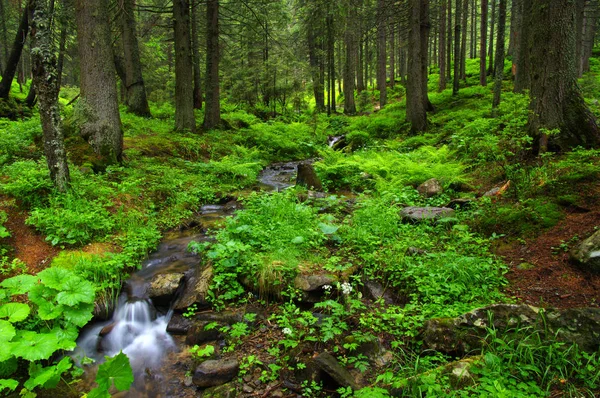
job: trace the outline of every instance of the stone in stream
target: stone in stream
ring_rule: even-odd
[[[596,273],[600,273],[600,231],[597,231],[571,250],[570,255],[570,260],[581,268]]]
[[[211,266],[203,268],[197,267],[186,273],[185,285],[182,293],[175,306],[175,310],[184,310],[195,303],[201,306],[208,306],[207,297],[208,291],[213,274],[213,270]]]
[[[436,195],[442,193],[443,188],[439,181],[435,178],[432,178],[420,184],[417,188],[417,191],[423,196],[427,197],[431,197]]]
[[[194,384],[199,387],[210,387],[222,385],[230,381],[235,377],[236,377],[239,371],[239,364],[237,360],[233,359],[223,359],[219,360],[207,360],[198,365],[195,371],[192,379]]]
[[[296,186],[303,186],[316,191],[322,191],[323,187],[320,180],[317,175],[312,164],[299,163],[298,168],[296,180]]]
[[[347,369],[340,364],[337,359],[327,352],[323,352],[316,357],[315,360],[316,363],[322,371],[329,375],[338,384],[343,387],[350,387],[354,390],[359,388],[353,376],[349,373]]]
[[[422,207],[410,206],[402,209],[400,213],[402,219],[406,221],[415,222],[437,220],[443,218],[450,217],[454,216],[455,212],[453,209],[444,207]]]
[[[152,299],[155,304],[169,304],[176,292],[184,275],[183,273],[171,273],[167,274],[159,274],[154,276],[151,281],[148,290],[148,297]]]

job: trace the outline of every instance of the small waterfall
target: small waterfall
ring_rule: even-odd
[[[328,139],[328,146],[333,149],[336,149],[337,144],[344,139],[345,139],[345,136],[343,135],[339,135],[341,136],[329,136]]]

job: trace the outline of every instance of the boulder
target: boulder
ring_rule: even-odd
[[[336,284],[338,280],[336,276],[325,274],[317,274],[305,275],[301,274],[295,277],[294,283],[295,287],[304,291],[307,292],[322,290],[323,286],[328,285],[332,286]]]
[[[389,289],[385,288],[382,284],[377,281],[371,280],[364,281],[363,289],[366,296],[367,297],[375,301],[383,299],[384,303],[390,305],[395,303],[394,296]]]
[[[237,360],[233,359],[222,359],[220,360],[207,360],[198,365],[194,372],[193,379],[192,378],[194,384],[199,387],[210,387],[222,385],[230,381],[235,377],[236,377],[239,371],[239,364]]]
[[[175,306],[175,310],[184,310],[193,304],[196,303],[202,306],[208,306],[207,297],[208,292],[213,273],[212,267],[207,267],[203,268],[197,267],[187,273],[183,291],[178,301]]]
[[[193,322],[188,318],[183,316],[182,314],[174,313],[169,322],[167,326],[167,332],[171,334],[178,335],[186,335],[190,329],[193,325]]]
[[[201,397],[212,398],[234,398],[238,397],[237,390],[233,382],[205,389],[200,394]]]
[[[323,352],[315,358],[315,362],[321,370],[329,375],[338,384],[343,387],[350,387],[354,390],[358,389],[358,386],[355,380],[345,367],[343,367],[337,360],[337,359],[327,352]]]
[[[402,219],[406,221],[412,222],[416,222],[437,220],[442,218],[454,216],[455,212],[453,209],[444,207],[422,207],[410,206],[402,209],[400,213]]]
[[[151,281],[148,290],[148,297],[152,299],[155,302],[164,303],[168,304],[174,296],[184,275],[181,273],[171,273],[169,274],[159,274],[154,276]]]
[[[318,191],[322,191],[323,189],[321,182],[316,173],[312,164],[299,163],[297,169],[296,186],[303,186],[309,189]]]
[[[579,245],[572,249],[570,253],[570,257],[571,261],[583,269],[591,271],[595,273],[600,273],[600,230],[599,230],[579,244]]]
[[[443,188],[438,180],[434,178],[432,178],[420,184],[417,188],[417,191],[423,196],[427,197],[431,197],[436,195],[442,193]]]

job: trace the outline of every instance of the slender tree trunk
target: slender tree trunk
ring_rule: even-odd
[[[330,112],[336,113],[336,106],[335,83],[335,49],[334,51],[335,40],[333,32],[333,15],[330,13],[328,13],[327,20],[327,31],[328,65],[329,71],[328,75],[329,79],[329,94],[331,98],[331,107]]]
[[[524,0],[512,0],[513,2],[511,13],[512,13],[511,17],[510,38],[509,54],[512,58],[512,74],[516,79],[516,69],[518,62],[520,41],[523,22],[523,4]]]
[[[494,75],[494,95],[492,105],[492,109],[496,109],[500,102],[504,67],[505,47],[505,35],[506,13],[506,0],[499,0],[498,19],[496,54],[496,59]]]
[[[452,7],[452,0],[447,0],[447,34],[446,41],[447,45],[446,52],[447,59],[446,66],[446,77],[449,81],[452,77],[452,61],[453,39],[453,32],[454,26],[453,28]],[[458,5],[459,0],[454,0]]]
[[[354,95],[355,69],[354,71],[356,48],[356,10],[351,4],[347,4],[350,6],[347,18],[345,31],[344,35],[344,39],[346,47],[346,58],[344,66],[344,114],[356,114],[356,109]]]
[[[49,172],[54,185],[59,191],[65,192],[69,186],[70,176],[67,161],[60,113],[57,101],[59,90],[56,68],[56,59],[49,18],[44,0],[32,0],[33,13],[32,24],[32,55],[34,84],[39,94],[39,105],[40,117],[43,133],[44,151]]]
[[[531,64],[531,53],[533,45],[531,35],[531,22],[532,4],[531,0],[523,0],[521,13],[522,13],[521,21],[522,20],[521,28],[518,34],[520,35],[516,51],[517,55],[516,60],[514,90],[515,93],[520,93],[524,90],[529,89],[531,82],[530,78]]]
[[[116,75],[114,62],[106,62],[113,59],[108,16],[108,3],[104,0],[76,0],[75,5],[81,75],[80,96],[78,107],[84,119],[80,127],[82,137],[89,141],[98,158],[98,167],[122,162],[123,134],[118,106]]]
[[[487,34],[487,22],[488,0],[481,0],[481,15],[480,38],[480,85],[487,86],[486,60],[487,48],[486,50]]]
[[[576,51],[575,56],[577,72],[578,77],[581,77],[583,73],[583,67],[582,69],[583,60],[582,51],[584,39],[585,34],[584,33],[585,8],[586,0],[575,0],[575,35]]]
[[[536,43],[531,48],[531,99],[529,119],[530,132],[534,138],[535,149],[539,154],[549,150],[566,150],[576,146],[591,147],[600,144],[600,133],[595,118],[588,108],[577,85],[577,75],[575,59],[575,2],[560,0],[533,0],[529,22],[531,27],[532,43]]]
[[[390,40],[389,63],[389,68],[390,87],[393,89],[395,86],[395,70],[396,66],[395,64],[396,46],[395,35],[396,37],[394,25],[390,24]]]
[[[494,42],[495,27],[496,13],[496,4],[497,0],[490,0],[492,8],[491,15],[491,21],[489,41],[488,55],[489,61],[487,72],[488,76],[492,74],[494,65],[493,61],[494,57],[493,58]]]
[[[17,69],[23,48],[25,43],[29,28],[29,5],[26,5],[25,9],[23,10],[22,15],[13,44],[12,48],[2,75],[2,80],[0,83],[0,98],[8,99],[12,82],[17,71]]]
[[[586,9],[584,23],[584,35],[582,47],[581,75],[585,72],[590,72],[590,65],[589,61],[591,57],[597,30],[599,7],[598,0],[590,0]]]
[[[315,27],[318,23],[318,16],[314,14],[309,23],[313,27],[307,31],[308,35],[309,62],[313,85],[313,90],[316,106],[316,111],[320,113],[325,111],[324,96],[324,88],[322,84],[320,69],[321,62],[319,54],[321,51],[319,44],[319,38],[318,36],[319,32]]]
[[[461,5],[460,0],[456,0],[455,22],[454,29],[454,57],[453,80],[453,95],[458,94],[459,88],[461,57]]]
[[[121,29],[124,54],[124,62],[126,78],[125,83],[127,94],[127,99],[126,104],[129,111],[139,116],[147,117],[151,117],[150,109],[148,104],[144,82],[142,74],[140,57],[136,30],[136,26],[134,0],[121,0],[122,13],[121,18]]]
[[[1,54],[0,71],[3,71],[5,68],[9,58],[9,47],[6,22],[7,15],[6,11],[5,4],[4,5],[5,0],[0,0],[0,43],[3,49]]]
[[[439,41],[439,86],[438,91],[442,91],[446,89],[446,26],[446,8],[447,10],[446,0],[441,0],[440,5],[440,18]]]
[[[190,7],[189,0],[173,0],[174,27],[175,49],[175,131],[196,131],[194,112],[193,91],[193,82],[190,81],[193,76],[193,68],[191,44],[190,29]]]
[[[66,47],[67,34],[68,32],[67,22],[64,16],[60,18],[61,29],[59,41],[59,46],[57,66],[57,83],[59,88],[61,87],[63,78],[63,70]],[[61,12],[64,14],[64,10]]]
[[[219,0],[207,0],[207,36],[206,41],[207,45],[206,58],[206,88],[204,129],[207,130],[215,128],[220,122],[220,96],[219,73],[220,48],[219,45]]]
[[[364,50],[363,43],[364,39],[363,32],[363,23],[361,18],[359,21],[359,35],[360,39],[358,41],[358,50],[357,73],[357,93],[360,94],[365,88],[364,65]]]
[[[192,0],[191,12],[192,44],[193,68],[193,78],[194,82],[193,91],[193,97],[194,109],[202,109],[202,103],[203,99],[202,92],[202,86],[201,65],[199,45],[198,13],[199,3],[196,1]]]
[[[424,19],[422,3],[428,3],[428,0],[409,0],[409,16],[408,25],[409,29],[408,40],[408,77],[406,91],[407,96],[406,105],[406,110],[407,120],[411,125],[411,132],[416,133],[426,131],[428,126],[427,123],[426,106],[427,100],[423,95],[427,91],[423,87],[424,79],[423,74],[426,69],[422,65],[424,58],[422,53],[426,48],[421,41],[428,38],[422,37],[422,33],[421,25]]]
[[[385,0],[377,0],[377,87],[380,93],[379,103],[382,109],[387,104],[386,78],[387,73],[386,68],[387,63],[386,44],[386,32],[387,28],[386,7]]]
[[[400,53],[400,74],[401,84],[405,86],[406,86],[406,80],[407,60],[407,49],[405,46],[401,48]]]
[[[476,58],[476,54],[477,50],[476,46],[477,44],[477,19],[478,1],[474,0],[473,4],[471,8],[470,36],[470,58],[472,59]]]
[[[460,69],[460,78],[466,81],[466,66],[467,44],[467,25],[469,13],[469,0],[464,0],[463,3],[461,29],[461,46]]]
[[[35,105],[37,97],[37,94],[35,86],[32,82],[29,89],[28,94],[25,100],[25,105],[31,108]]]

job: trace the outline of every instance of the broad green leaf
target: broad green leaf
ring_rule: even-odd
[[[305,239],[303,238],[305,237],[299,236],[295,236],[297,237],[293,238],[291,242],[295,244],[299,244],[303,243]]]
[[[86,398],[111,398],[110,392],[109,394],[107,390],[97,387],[93,389],[86,395]]]
[[[120,391],[124,391],[129,389],[134,379],[132,369],[128,357],[121,352],[112,358],[107,358],[106,362],[99,366],[98,372],[96,377],[96,381],[101,389],[108,390],[114,382],[115,387]]]
[[[37,283],[38,279],[36,276],[31,275],[23,274],[4,280],[0,285],[1,286],[9,290],[11,295],[28,293],[35,284]]]
[[[50,320],[58,318],[63,312],[63,305],[57,305],[46,300],[37,302],[38,306],[38,315],[40,319],[45,320]]]
[[[339,226],[328,224],[323,223],[319,223],[319,227],[323,233],[323,234],[328,235],[334,234],[339,228]]]
[[[85,326],[93,317],[93,304],[81,304],[76,307],[63,307],[64,315],[63,313],[65,319],[75,325],[81,327]]]
[[[19,383],[16,380],[12,379],[0,379],[0,392],[1,392],[8,387],[9,391],[13,391],[17,388]]]
[[[7,342],[11,340],[16,334],[16,332],[14,326],[9,322],[5,320],[0,320],[0,345],[2,341],[3,342]]]
[[[43,284],[49,287],[60,291],[65,289],[65,285],[67,281],[73,278],[80,279],[71,272],[65,269],[56,267],[53,267],[45,269],[37,274]]]
[[[78,278],[65,281],[64,286],[64,291],[60,292],[56,297],[57,303],[69,306],[74,306],[80,303],[94,303],[94,287],[90,282],[81,280]]]
[[[59,344],[60,342],[56,334],[57,333],[38,333],[31,331],[23,331],[19,330],[15,338],[13,348],[13,352],[15,356],[23,358],[30,361],[34,361],[43,359],[47,359],[56,351],[60,348]]]
[[[65,357],[56,365],[44,367],[31,361],[29,368],[29,372],[30,378],[23,384],[27,389],[31,390],[39,386],[43,386],[45,388],[55,388],[59,381],[62,374],[72,366],[70,357]]]
[[[8,318],[8,321],[12,323],[18,322],[26,319],[30,312],[30,309],[28,305],[23,303],[8,303],[0,306],[0,318]]]

